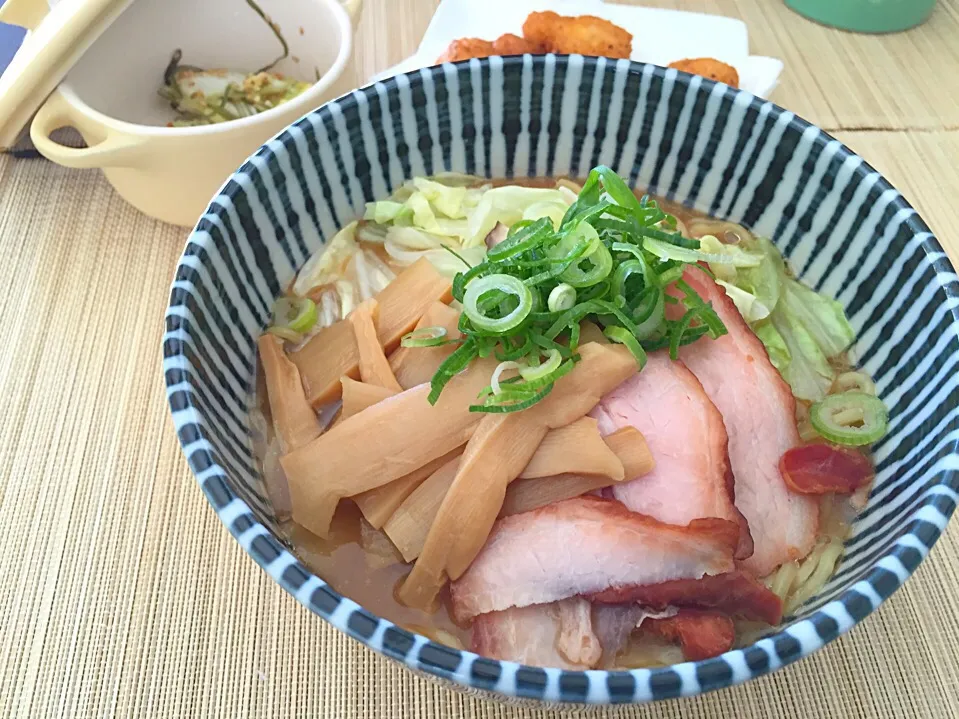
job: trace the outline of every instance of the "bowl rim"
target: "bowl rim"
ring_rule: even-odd
[[[272,121],[285,114],[299,117],[315,108],[314,102],[331,86],[341,78],[353,55],[354,32],[355,28],[349,15],[339,0],[308,0],[327,6],[336,18],[341,37],[339,50],[333,63],[323,75],[300,94],[288,101],[263,112],[222,123],[181,127],[142,124],[116,118],[92,107],[80,96],[71,84],[68,77],[59,85],[59,92],[76,112],[107,127],[133,135],[148,137],[177,138],[218,134],[234,130],[241,130]]]
[[[176,274],[166,315],[163,348],[165,383],[181,449],[210,504],[245,551],[279,584],[299,602],[344,633],[382,655],[466,691],[508,701],[528,701],[566,706],[636,704],[681,696],[692,696],[739,684],[784,667],[832,642],[872,613],[909,578],[942,534],[959,498],[959,436],[943,444],[949,453],[937,481],[924,489],[901,521],[902,532],[888,540],[880,555],[869,560],[869,572],[805,618],[796,619],[754,643],[710,659],[655,668],[620,670],[568,670],[534,667],[451,648],[400,627],[342,595],[300,563],[228,485],[229,472],[215,462],[203,431],[203,411],[185,393],[174,402],[174,394],[191,381],[185,372],[169,372],[166,365],[190,366],[181,342],[190,333],[180,325],[179,299],[191,293],[176,286]],[[959,278],[931,230],[905,198],[881,174],[841,142],[836,156],[862,160],[854,175],[876,173],[879,188],[896,193],[889,206],[912,212],[903,222],[925,254],[946,258],[945,269],[937,263],[934,278],[946,298],[952,319],[959,327]],[[569,55],[525,56],[463,61],[451,65],[460,74],[487,65],[521,72],[527,64],[580,63],[585,66],[603,64],[598,73],[629,65],[629,71],[654,75],[661,81],[668,79],[688,90],[694,76],[649,64]],[[789,133],[816,131],[815,142],[839,142],[825,131],[777,105],[740,90],[723,86],[733,97],[747,95],[750,109],[764,109],[775,118],[789,114]],[[450,69],[451,63],[413,71],[369,85],[326,104],[349,108],[381,88],[395,86],[398,77],[410,85]],[[175,272],[186,263],[190,243],[201,245],[212,240],[202,228],[203,216],[188,239]],[[275,161],[273,150],[266,144],[255,154],[259,163]],[[702,93],[712,92],[718,83],[696,77]],[[296,143],[288,128],[270,142]],[[316,111],[292,124],[305,132]],[[230,201],[235,190],[226,183],[218,196]],[[250,158],[232,175],[257,169]],[[223,210],[214,197],[205,217]],[[959,419],[953,418],[950,425],[959,428]],[[499,687],[504,676],[513,680]]]

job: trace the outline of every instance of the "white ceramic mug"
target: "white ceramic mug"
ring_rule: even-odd
[[[362,0],[260,0],[259,4],[280,29],[290,48],[290,56],[273,69],[308,82],[321,78],[299,96],[267,112],[226,123],[195,127],[167,127],[175,113],[157,93],[163,79],[163,72],[175,48],[183,50],[183,64],[249,71],[266,64],[281,53],[280,45],[269,28],[244,0],[136,0],[95,42],[37,113],[31,125],[31,139],[39,151],[53,162],[73,168],[101,168],[119,195],[148,215],[177,225],[192,226],[226,178],[259,146],[306,113],[357,86],[352,60],[352,36]],[[81,149],[66,147],[52,140],[50,134],[60,127],[75,127],[89,146]]]

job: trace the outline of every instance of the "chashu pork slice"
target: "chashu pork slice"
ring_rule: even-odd
[[[727,448],[727,435],[722,416],[706,394],[700,382],[681,362],[672,361],[666,351],[650,353],[645,368],[605,396],[591,414],[598,421],[601,434],[606,435],[629,425],[642,432],[655,462],[653,470],[642,477],[611,487],[612,495],[632,511],[648,515],[668,524],[685,525],[696,519],[714,517],[735,522],[740,528],[740,537],[735,558],[744,559],[752,553],[752,542],[746,522],[734,504],[733,479]]]
[[[592,626],[591,605],[586,599],[575,597],[562,601],[492,612],[476,617],[471,628],[472,650],[487,657],[535,666],[580,670],[596,667],[603,653],[603,648]]]
[[[630,511],[617,502],[585,495],[498,520],[487,542],[467,571],[451,587],[453,616],[463,624],[479,615],[629,587],[657,585],[667,582],[728,573],[734,569],[733,553],[739,541],[739,526],[723,519],[699,519],[686,526],[672,526]]]
[[[766,350],[722,288],[700,270],[688,268],[683,279],[716,311],[729,333],[715,340],[704,338],[681,349],[680,358],[701,382],[706,393],[722,414],[729,438],[729,455],[735,482],[735,503],[747,520],[754,547],[753,555],[742,563],[743,568],[759,577],[766,576],[785,562],[804,557],[814,545],[818,528],[818,505],[815,498],[795,493],[788,489],[779,471],[779,460],[787,450],[800,444],[795,418],[795,400],[789,387],[769,360]]]

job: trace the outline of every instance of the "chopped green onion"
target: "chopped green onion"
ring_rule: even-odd
[[[551,338],[546,337],[536,332],[531,332],[530,336],[533,342],[540,347],[547,350],[557,350],[563,356],[567,358],[572,356],[572,352],[569,347],[563,345],[555,341]]]
[[[529,222],[515,232],[511,231],[522,223],[515,224],[506,239],[488,250],[487,257],[489,261],[501,261],[518,255],[540,245],[546,237],[552,234],[553,227],[552,222],[547,216],[538,220]]]
[[[485,273],[490,273],[493,266],[485,262],[472,268],[464,273],[459,273],[454,277],[452,285],[452,295],[456,301],[463,302],[466,285],[477,277],[481,276]]]
[[[509,338],[504,338],[501,344],[502,351],[496,350],[495,355],[498,360],[503,361],[517,360],[527,356],[532,350],[534,346],[533,341],[528,332],[521,336],[521,344],[514,346]]]
[[[469,412],[497,413],[510,413],[524,410],[536,404],[547,396],[553,390],[553,385],[549,384],[541,391],[525,400],[516,401],[503,404],[497,404],[493,403],[480,405],[470,405]]]
[[[302,335],[285,327],[272,326],[267,329],[267,332],[272,334],[294,344],[299,344],[303,339]]]
[[[647,269],[644,264],[639,260],[634,259],[621,263],[616,269],[613,275],[612,282],[612,289],[616,296],[625,298],[627,291],[626,284],[633,275],[638,275],[643,281],[643,286],[645,286],[647,276]]]
[[[613,260],[609,251],[596,235],[596,239],[593,245],[594,249],[581,259],[573,263],[560,275],[561,279],[575,288],[582,288],[589,287],[598,283],[604,279],[611,273],[613,266]],[[595,235],[595,230],[588,223],[583,223],[578,227],[590,228]],[[590,263],[590,267],[585,269],[581,266],[586,262]]]
[[[558,369],[563,360],[562,356],[559,350],[555,349],[551,349],[547,351],[548,357],[546,361],[536,366],[523,367],[518,370],[523,379],[529,382],[541,379],[546,376],[551,374]]]
[[[613,202],[620,207],[641,216],[643,209],[635,194],[617,174],[607,166],[597,166],[590,174],[596,173],[602,181],[603,189]]]
[[[650,287],[645,291],[633,312],[633,316],[637,323],[634,335],[638,340],[644,340],[651,336],[663,323],[665,319],[665,292],[659,287]]]
[[[710,304],[705,302],[685,281],[679,280],[675,284],[685,295],[683,302],[686,307],[697,312],[699,319],[707,326],[710,335],[714,340],[723,335],[727,334],[727,329],[724,324]]]
[[[669,338],[669,354],[671,359],[675,361],[679,358],[678,352],[682,342],[683,337],[686,332],[690,328],[692,320],[696,318],[697,310],[689,310],[672,328]]]
[[[810,407],[810,421],[817,432],[827,440],[845,446],[863,446],[875,442],[885,435],[888,428],[888,412],[882,401],[876,397],[862,392],[848,391],[840,394],[830,395]]]
[[[490,387],[493,395],[498,395],[501,393],[500,378],[504,372],[512,369],[517,370],[521,370],[525,367],[521,363],[513,361],[502,361],[494,370],[491,377]]]
[[[643,227],[638,231],[646,238],[666,243],[673,246],[692,250],[699,250],[701,246],[701,241],[696,239],[683,237],[681,233],[677,232],[665,232],[658,230],[653,227]],[[667,215],[666,217],[672,217]]]
[[[467,367],[471,361],[478,356],[475,338],[469,337],[448,357],[443,361],[431,380],[431,391],[427,399],[431,405],[435,405],[445,385],[458,373]]]
[[[677,265],[671,266],[661,271],[658,275],[658,284],[662,287],[664,287],[680,280],[684,273],[684,268],[688,265],[678,264]],[[694,266],[701,266],[699,265],[691,265]]]
[[[567,310],[575,305],[577,296],[576,289],[566,283],[561,283],[552,289],[547,300],[547,306],[550,312],[555,312]]]
[[[533,300],[530,290],[520,279],[506,274],[494,274],[475,279],[467,286],[463,301],[465,313],[476,328],[488,331],[503,334],[518,327],[531,312]],[[515,297],[517,301],[516,306],[501,317],[491,317],[483,313],[478,306],[479,300],[488,293],[496,290]]]
[[[715,311],[681,280],[686,266],[717,259],[733,266],[754,264],[754,257],[740,248],[733,250],[684,237],[675,229],[682,225],[648,196],[638,198],[625,181],[607,167],[594,167],[572,205],[564,210],[564,204],[521,208],[509,219],[497,220],[509,226],[504,240],[488,250],[482,262],[454,275],[452,297],[464,308],[457,327],[465,339],[434,374],[429,401],[435,402],[447,382],[477,357],[495,356],[500,364],[474,411],[517,412],[541,400],[559,377],[574,369],[584,320],[599,324],[612,341],[627,345],[641,367],[649,350],[668,347],[675,358],[680,348],[708,334],[715,339],[727,331]],[[678,319],[666,319],[666,303],[684,305],[686,314]],[[408,337],[438,344],[451,341],[426,332]],[[397,227],[400,212],[395,205],[382,205],[384,214],[397,214],[390,227]],[[509,368],[519,370],[519,378],[500,379]],[[682,291],[674,297],[666,289],[675,285]],[[406,206],[408,197],[391,199]]]
[[[622,344],[628,348],[635,358],[640,371],[645,367],[647,360],[647,355],[635,337],[623,327],[613,327],[605,328],[604,333],[611,341]]]
[[[273,307],[273,328],[288,330],[301,335],[310,331],[317,322],[317,312],[315,303],[309,298],[298,298],[282,297],[276,301]]]
[[[870,377],[866,373],[854,371],[844,373],[838,376],[835,381],[835,388],[842,392],[853,390],[872,395],[877,395],[876,386]]]
[[[578,349],[580,341],[581,327],[579,323],[573,323],[570,328],[569,346],[571,351],[574,352]]]
[[[401,346],[406,347],[433,347],[442,345],[448,342],[446,338],[448,333],[445,327],[438,326],[415,329],[401,338]]]

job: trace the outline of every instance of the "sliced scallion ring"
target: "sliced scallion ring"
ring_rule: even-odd
[[[547,250],[548,257],[555,262],[568,259],[575,248],[584,240],[588,242],[588,247],[585,253],[562,271],[558,278],[576,288],[585,288],[596,284],[604,279],[612,272],[613,260],[609,251],[600,239],[596,229],[587,222],[580,222],[557,243]],[[591,266],[585,270],[582,265],[588,259]]]
[[[567,310],[573,307],[576,303],[577,296],[576,289],[566,283],[560,283],[550,291],[547,301],[547,307],[550,312],[555,312]]]
[[[613,274],[612,283],[612,288],[615,295],[621,297],[625,298],[627,288],[626,286],[629,279],[635,275],[642,278],[645,285],[647,278],[647,272],[645,266],[641,261],[634,259],[622,263],[618,266]]]
[[[470,405],[469,412],[495,413],[510,413],[524,410],[536,404],[548,395],[553,390],[553,385],[549,384],[539,392],[525,399],[514,401],[510,401],[502,404],[494,403],[479,405]]]
[[[282,297],[273,304],[273,327],[288,330],[301,335],[310,331],[317,322],[317,311],[315,303],[309,298],[298,298]]]
[[[835,379],[835,386],[840,392],[844,392],[853,390],[872,395],[876,395],[876,386],[870,377],[863,372],[857,371],[842,373]]]
[[[878,441],[888,430],[888,412],[882,401],[876,397],[862,392],[850,391],[828,396],[810,407],[810,421],[817,432],[824,438],[834,443],[846,446],[863,446]]]
[[[561,353],[556,349],[548,349],[546,361],[534,366],[522,367],[519,371],[522,378],[528,382],[532,382],[552,374],[559,368],[563,360]]]
[[[433,347],[446,344],[448,340],[446,338],[448,334],[446,327],[436,326],[431,326],[414,330],[403,336],[401,340],[401,346],[414,348],[425,347]]]
[[[495,368],[492,374],[490,384],[491,391],[493,396],[500,395],[502,391],[500,378],[504,372],[512,369],[522,371],[524,365],[515,361],[503,361]]]
[[[634,336],[639,340],[647,339],[660,328],[665,318],[665,293],[660,287],[651,287],[646,290],[641,300],[633,311],[633,317],[638,322]]]
[[[464,311],[476,328],[490,333],[505,334],[519,326],[532,311],[533,302],[532,293],[522,280],[513,276],[504,274],[493,274],[475,279],[467,285],[463,299]],[[480,299],[486,294],[497,290],[507,295],[514,296],[517,301],[516,306],[503,317],[491,317],[483,313],[478,306]]]
[[[571,264],[559,277],[574,288],[583,288],[592,286],[602,281],[611,273],[613,266],[613,259],[606,246],[599,242],[594,251],[589,254],[584,258]],[[587,261],[592,265],[585,270],[582,265]],[[587,223],[582,224],[586,227],[590,227]]]

